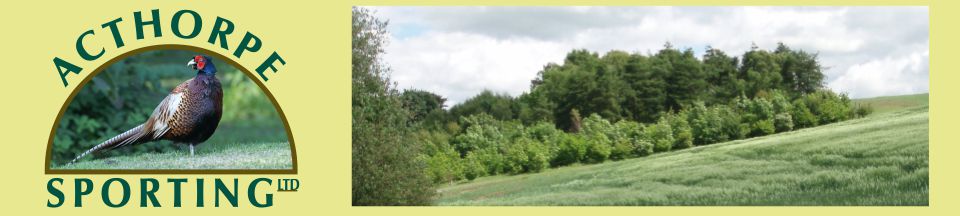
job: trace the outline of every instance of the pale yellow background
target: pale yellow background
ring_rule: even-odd
[[[456,208],[452,207],[351,207],[350,172],[350,27],[351,5],[397,5],[398,1],[368,1],[288,2],[275,0],[256,2],[225,1],[219,2],[97,2],[93,3],[30,1],[4,1],[1,11],[0,52],[0,81],[0,147],[0,182],[0,215],[42,214],[47,215],[162,215],[185,214],[250,215],[308,214],[313,215],[614,215],[716,215],[901,215],[958,214],[958,156],[956,129],[958,104],[952,95],[960,90],[956,73],[960,34],[955,20],[960,20],[960,7],[948,1],[729,1],[719,3],[732,5],[790,5],[803,4],[826,5],[929,5],[931,18],[930,113],[930,207],[585,207],[581,208],[495,207]],[[211,50],[231,57],[244,32],[250,31],[262,39],[264,45],[259,53],[245,53],[238,62],[252,71],[271,51],[277,51],[287,62],[277,74],[267,73],[270,80],[265,84],[275,96],[289,120],[298,153],[299,173],[295,175],[49,175],[43,174],[45,150],[51,127],[62,104],[77,83],[106,61],[133,49],[156,44],[187,44]],[[79,177],[93,178],[98,188],[106,178],[123,177],[132,183],[132,198],[125,207],[116,209],[107,208],[99,198],[99,188],[84,200],[84,208],[73,208],[72,192],[67,192],[67,202],[61,208],[46,208],[46,201],[53,198],[46,190],[46,182],[55,176],[68,179],[62,190],[72,191],[72,179]],[[711,1],[510,1],[410,1],[398,2],[407,5],[552,5],[716,5]],[[274,193],[274,207],[262,209],[252,208],[246,200],[245,185],[256,177],[301,179],[300,192]],[[179,9],[191,9],[203,16],[204,30],[194,39],[186,40],[175,37],[169,29],[171,15]],[[217,177],[225,179],[241,178],[240,208],[213,207],[212,179]],[[161,9],[162,38],[153,38],[150,29],[145,40],[135,40],[132,12],[143,11],[147,16],[151,9]],[[216,16],[227,18],[236,24],[236,32],[228,38],[230,51],[205,42]],[[139,208],[139,180],[142,176],[161,180],[161,192],[157,194],[164,208]],[[97,61],[85,62],[76,55],[74,47],[78,34],[93,28],[97,34],[87,42],[90,49],[103,45],[107,53]],[[70,86],[64,89],[52,62],[53,57],[61,57],[84,68],[80,75],[69,75]],[[168,178],[191,178],[184,191],[184,208],[171,208],[173,187],[164,182]],[[125,19],[119,26],[126,46],[116,49],[107,30],[99,26],[118,17]],[[193,206],[194,178],[207,178],[206,207],[198,209]]]

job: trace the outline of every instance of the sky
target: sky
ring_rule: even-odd
[[[601,55],[613,49],[646,54],[658,52],[667,41],[680,50],[690,48],[700,57],[708,45],[730,54],[740,56],[754,44],[762,49],[773,50],[780,41],[792,48],[818,54],[826,76],[826,86],[835,91],[847,93],[854,98],[921,93],[929,92],[929,16],[927,7],[372,7],[377,17],[389,21],[390,40],[383,58],[392,69],[392,79],[403,89],[418,89],[430,91],[446,97],[448,106],[462,102],[486,89],[515,96],[529,90],[530,80],[548,63],[562,63],[567,53],[574,49],[586,49]]]

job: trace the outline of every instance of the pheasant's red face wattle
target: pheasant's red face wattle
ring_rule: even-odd
[[[194,57],[194,61],[196,64],[196,68],[202,70],[204,67],[205,69],[205,59],[201,56],[199,55]]]

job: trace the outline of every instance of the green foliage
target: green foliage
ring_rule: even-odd
[[[673,135],[673,130],[670,125],[666,118],[661,118],[661,120],[656,123],[651,125],[646,128],[645,132],[650,141],[653,145],[653,152],[663,152],[671,150],[671,149],[675,142]]]
[[[706,98],[707,104],[724,104],[729,102],[729,100],[745,93],[746,82],[741,78],[738,69],[739,60],[735,57],[731,57],[719,49],[708,47],[706,53],[703,57],[704,70],[707,77],[707,81],[710,85],[708,87],[708,94],[712,93],[711,97]]]
[[[780,72],[780,58],[779,56],[765,50],[761,50],[754,48],[743,55],[742,65],[740,69],[741,75],[747,83],[745,95],[754,96],[763,91],[779,88],[783,79]]]
[[[550,151],[548,146],[538,140],[522,137],[517,139],[512,146],[513,152],[517,152],[514,157],[514,163],[519,165],[521,169],[519,170],[514,169],[513,173],[530,172],[538,172],[548,167],[550,158]]]
[[[468,160],[467,169],[465,175],[476,177],[486,174],[494,175],[504,173],[514,174],[528,172],[537,172],[547,167],[550,160],[558,151],[558,147],[544,142],[555,142],[557,136],[562,133],[549,124],[540,124],[535,127],[526,128],[517,121],[498,121],[488,114],[482,113],[480,114],[463,117],[461,121],[465,127],[463,132],[456,136],[453,140],[453,145],[457,152]],[[483,168],[483,172],[476,171],[475,165],[478,164]]]
[[[775,121],[774,118],[776,114],[775,112],[773,103],[761,97],[750,99],[741,96],[737,101],[737,105],[741,115],[743,123],[749,126],[749,136],[761,136],[771,134],[776,131]]]
[[[635,156],[644,156],[652,153],[652,144],[647,139],[643,131],[643,126],[638,123],[630,121],[621,121],[614,124],[615,132],[611,139],[613,143],[613,148],[611,152],[610,158],[615,159],[623,159]]]
[[[693,106],[687,111],[687,116],[688,120],[695,144],[699,145],[715,143],[726,141],[730,139],[730,135],[725,133],[724,123],[724,116],[722,116],[719,108],[707,108],[703,102],[695,102]],[[735,121],[739,124],[739,118]]]
[[[517,118],[521,120],[524,124],[530,125],[539,122],[553,122],[553,110],[555,109],[555,105],[544,95],[543,91],[535,91],[531,93],[523,93],[518,99],[519,112]]]
[[[454,118],[458,118],[482,113],[487,114],[498,120],[507,120],[516,118],[516,114],[519,110],[518,104],[514,103],[514,98],[506,94],[497,94],[485,89],[483,92],[461,103],[454,106],[450,109],[450,113]]]
[[[558,147],[558,152],[556,157],[551,160],[551,165],[556,166],[561,166],[576,163],[584,159],[587,151],[587,145],[583,139],[578,136],[571,134],[563,134],[559,140]]]
[[[58,164],[69,161],[84,151],[110,138],[142,123],[147,119],[154,109],[173,87],[161,85],[161,79],[165,77],[176,77],[175,72],[181,72],[180,81],[189,79],[190,73],[188,68],[182,67],[177,68],[167,67],[160,68],[146,65],[146,53],[119,61],[111,65],[85,85],[69,104],[59,123],[57,128],[52,151],[53,163]],[[93,155],[94,158],[105,157],[110,157],[138,152],[162,152],[174,149],[172,145],[139,145]]]
[[[852,105],[849,98],[844,94],[837,94],[828,90],[817,90],[819,91],[804,95],[800,98],[813,115],[815,115],[819,124],[827,124],[848,119],[854,116]]]
[[[543,94],[554,106],[554,117],[559,128],[573,128],[572,110],[576,109],[582,114],[596,113],[607,119],[619,120],[621,112],[621,99],[617,91],[626,88],[626,84],[619,76],[620,65],[605,65],[605,63],[618,64],[623,62],[614,60],[610,57],[604,60],[598,57],[598,54],[584,50],[575,50],[568,54],[563,66],[548,66],[539,74],[542,81],[532,90],[533,94]]]
[[[664,48],[651,58],[651,68],[655,73],[670,74],[664,78],[667,84],[666,89],[666,96],[665,107],[670,110],[680,110],[684,106],[703,99],[705,97],[707,84],[706,79],[701,62],[694,55],[692,49],[688,49],[682,52],[673,48],[668,42]],[[687,142],[687,140],[682,140],[679,142]],[[681,146],[686,144],[680,144]]]
[[[403,108],[399,93],[390,84],[388,67],[383,64],[381,58],[387,38],[386,31],[386,23],[372,16],[368,10],[354,7],[352,25],[352,160],[352,204],[357,205],[421,205],[428,204],[434,193],[424,160],[418,158],[422,146],[411,138],[408,126],[409,113]]]
[[[683,149],[688,148],[693,146],[693,134],[692,129],[687,120],[686,112],[679,112],[681,113],[667,115],[666,119],[669,123],[671,127],[674,139],[674,143],[671,149]]]
[[[791,114],[794,123],[797,128],[804,128],[818,126],[819,124],[819,119],[810,109],[806,102],[803,98],[799,98],[793,101],[793,106],[794,108]]]
[[[472,156],[477,161],[482,165],[484,169],[484,173],[489,175],[493,175],[509,173],[511,167],[507,167],[510,165],[507,156],[508,156],[505,152],[501,152],[501,150],[498,146],[497,148],[485,148],[472,151],[468,153],[468,158]]]
[[[547,151],[546,154],[549,160],[555,158],[560,149],[559,144],[564,135],[563,131],[561,131],[555,128],[553,123],[549,122],[541,122],[525,128],[525,132],[526,136],[539,142],[543,144]]]
[[[588,146],[586,154],[585,162],[592,163],[599,163],[604,161],[609,157],[612,152],[612,147],[613,143],[609,135],[615,134],[616,130],[610,122],[602,118],[597,114],[593,114],[584,120],[584,127],[580,135],[584,136]]]
[[[465,178],[464,175],[464,167],[458,154],[454,151],[447,152],[443,152],[430,156],[424,156],[427,164],[427,175],[434,183],[446,182],[450,182]]]
[[[436,183],[457,181],[465,178],[464,173],[465,165],[459,154],[449,143],[449,135],[443,132],[433,131],[421,130],[414,134],[414,139],[422,142],[423,148],[421,157],[427,164],[426,172],[429,179]]]
[[[573,127],[572,110],[577,109],[583,114],[595,113],[611,121],[629,120],[645,123],[653,123],[670,110],[679,111],[698,101],[704,101],[707,106],[727,104],[739,95],[749,98],[762,97],[769,101],[775,99],[764,96],[773,92],[787,101],[798,96],[813,93],[823,88],[823,74],[817,55],[800,50],[793,50],[780,43],[775,50],[764,50],[754,47],[739,58],[729,56],[720,50],[709,47],[701,60],[695,57],[691,49],[679,50],[668,43],[654,54],[629,53],[615,50],[602,55],[585,50],[572,50],[562,64],[548,63],[531,82],[530,92],[520,96],[513,108],[518,118],[526,124],[553,119],[558,127],[568,130]],[[775,111],[769,118],[784,111]]]
[[[774,124],[776,132],[782,132],[789,131],[793,130],[794,125],[793,122],[792,117],[790,113],[778,113],[774,118]]]
[[[740,114],[732,107],[723,105],[718,105],[713,108],[720,117],[721,115],[721,126],[722,130],[719,141],[733,140],[745,138],[749,132],[749,128],[745,126],[742,122],[742,118]]]
[[[822,88],[824,76],[822,72],[822,67],[817,59],[817,55],[808,53],[802,50],[792,50],[783,43],[779,43],[774,53],[780,57],[781,76],[783,79],[782,88],[788,91],[797,94],[805,94],[812,93]]]
[[[464,160],[464,175],[467,180],[473,180],[479,177],[487,176],[487,170],[485,166],[480,162],[480,158],[474,154],[469,154]]]
[[[427,91],[412,89],[407,89],[400,96],[404,108],[408,110],[411,116],[410,121],[417,123],[422,123],[426,126],[433,127],[438,127],[443,123],[447,121],[447,114],[443,109],[446,98]]]
[[[793,104],[792,104],[783,91],[778,90],[774,90],[769,96],[771,104],[773,105],[774,117],[774,125],[776,129],[776,132],[783,132],[793,130],[794,126],[792,114],[791,114],[794,110]]]
[[[507,141],[507,137],[501,131],[500,122],[496,120],[491,116],[485,113],[481,113],[476,115],[466,116],[461,118],[461,125],[463,125],[464,131],[455,137],[452,142],[457,151],[464,157],[469,152],[481,149],[495,147],[501,145]]]
[[[760,136],[772,134],[776,131],[776,127],[773,119],[761,119],[763,120],[759,120],[752,123],[752,128],[751,135],[756,136]]]

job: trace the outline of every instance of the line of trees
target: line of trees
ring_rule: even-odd
[[[629,120],[643,122],[654,122],[664,113],[679,110],[692,105],[696,101],[703,101],[706,105],[729,104],[736,98],[742,96],[751,98],[779,90],[791,99],[823,89],[824,76],[816,54],[792,49],[781,43],[772,51],[759,49],[755,46],[740,57],[733,57],[720,50],[708,47],[701,59],[696,58],[692,49],[680,50],[667,43],[664,48],[653,54],[629,53],[621,51],[611,51],[603,55],[585,50],[574,50],[567,55],[562,65],[553,63],[547,64],[531,82],[530,90],[516,98],[501,94],[485,91],[450,109],[450,118],[438,121],[455,121],[460,117],[483,112],[502,120],[517,119],[528,125],[542,121],[552,121],[561,129],[570,130],[570,111],[576,109],[585,114],[597,114],[610,121]]]

